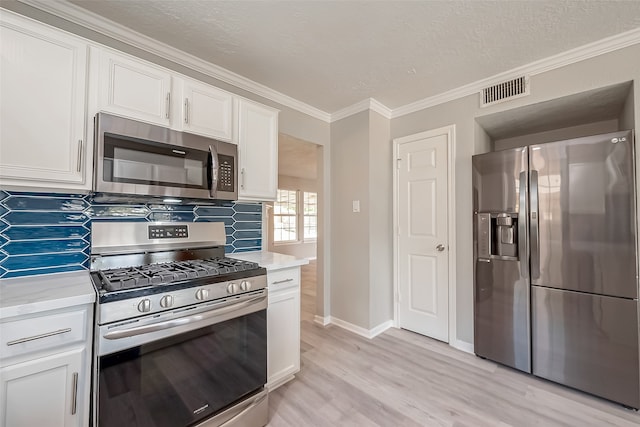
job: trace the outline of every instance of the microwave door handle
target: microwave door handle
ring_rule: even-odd
[[[208,164],[209,168],[208,174],[209,180],[209,194],[211,198],[216,198],[217,192],[218,181],[219,171],[219,165],[218,154],[215,146],[209,146],[209,160]]]

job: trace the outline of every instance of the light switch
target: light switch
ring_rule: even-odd
[[[352,202],[352,206],[353,212],[360,212],[360,202],[359,200],[355,200]]]

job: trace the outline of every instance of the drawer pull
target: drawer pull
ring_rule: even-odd
[[[45,338],[66,333],[71,332],[72,328],[67,328],[51,332],[33,336],[12,341],[7,342],[7,346],[10,346],[20,344],[27,342]]]
[[[72,388],[73,394],[72,393],[71,411],[71,415],[75,415],[77,411],[77,403],[78,381],[78,372],[74,372],[73,375],[73,383]]]
[[[293,281],[295,279],[291,278],[286,279],[273,282],[272,284],[279,284]]]

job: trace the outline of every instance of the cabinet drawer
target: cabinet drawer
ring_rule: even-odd
[[[86,341],[87,317],[87,310],[77,310],[72,312],[54,314],[8,322],[0,324],[0,359],[4,359],[27,354],[32,352],[52,349],[73,343]]]
[[[294,267],[292,268],[287,268],[279,270],[271,271],[267,272],[268,286],[271,291],[276,290],[283,289],[300,285],[300,267]]]

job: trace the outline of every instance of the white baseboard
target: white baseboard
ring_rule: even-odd
[[[382,333],[388,329],[394,326],[393,321],[394,320],[389,320],[369,330],[370,335],[370,339]]]
[[[330,324],[331,322],[331,316],[326,316],[324,317],[316,315],[314,317],[314,322],[323,326],[326,326]]]
[[[389,320],[371,329],[367,329],[334,317],[330,317],[330,323],[334,325],[364,337],[368,339],[371,339],[380,334],[388,329],[393,326],[393,321]]]
[[[453,340],[448,344],[453,347],[459,350],[472,354],[474,354],[474,345],[471,343],[465,341],[459,340]]]

